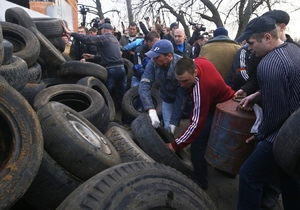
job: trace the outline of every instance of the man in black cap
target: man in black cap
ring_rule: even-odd
[[[273,155],[273,144],[280,128],[293,112],[300,107],[300,50],[296,45],[281,41],[276,26],[276,21],[268,16],[261,16],[250,21],[246,27],[242,36],[237,39],[239,41],[246,40],[249,45],[248,49],[258,57],[262,57],[257,68],[257,77],[260,90],[242,100],[239,107],[244,109],[255,103],[262,102],[263,116],[262,122],[258,128],[258,132],[245,141],[247,143],[253,140],[258,140],[256,148],[240,169],[238,208],[240,210],[259,210],[261,207],[262,191],[271,173],[274,169],[278,169],[281,183],[281,187],[284,209],[298,209],[300,206],[300,181],[294,179],[284,172],[278,165]]]
[[[163,39],[172,40],[174,36],[174,32],[177,28],[178,30],[178,23],[174,22],[170,25],[170,33],[167,34],[163,36]]]
[[[63,22],[63,26],[66,33],[71,35],[76,39],[84,43],[92,44],[98,46],[100,50],[99,52],[101,57],[101,63],[107,70],[107,79],[105,84],[109,92],[112,94],[114,87],[116,87],[117,95],[117,105],[121,106],[122,99],[127,89],[127,79],[124,64],[123,58],[121,57],[120,46],[119,42],[113,34],[113,27],[108,23],[103,23],[100,27],[101,35],[96,36],[92,36],[80,34],[72,32],[68,29]],[[95,59],[94,55],[88,54],[83,56],[87,59]]]

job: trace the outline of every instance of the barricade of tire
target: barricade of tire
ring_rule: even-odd
[[[61,52],[64,48],[59,38],[62,32],[61,20],[53,18],[47,19],[33,19],[22,9],[17,7],[8,9],[5,14],[6,22],[0,22],[0,75],[4,75],[0,80],[0,140],[5,152],[1,156],[0,184],[5,187],[0,187],[0,208],[9,208],[21,198],[31,205],[33,209],[71,209],[78,208],[82,200],[76,197],[80,190],[84,194],[80,197],[85,200],[88,190],[82,190],[82,186],[89,185],[91,189],[100,185],[104,192],[104,200],[92,207],[94,209],[109,209],[111,203],[106,198],[113,199],[113,209],[129,204],[129,209],[142,209],[164,207],[180,209],[216,209],[209,197],[190,180],[179,172],[156,162],[161,162],[189,175],[193,170],[187,155],[181,153],[174,154],[164,144],[175,139],[162,129],[155,130],[151,125],[147,115],[136,109],[134,101],[138,96],[137,91],[138,87],[129,89],[133,64],[128,60],[124,59],[128,83],[128,91],[122,103],[125,114],[133,121],[132,132],[114,122],[116,114],[113,99],[104,85],[107,75],[106,69],[100,65],[92,63],[75,61],[66,61]],[[158,113],[161,118],[161,101],[157,89],[153,89],[151,93]],[[168,154],[163,158],[146,147],[158,148],[154,144],[160,145],[163,149],[158,151],[162,154]],[[126,197],[125,186],[136,190],[131,198]],[[134,202],[141,194],[145,195],[140,204]],[[146,135],[154,139],[148,142],[142,142]],[[113,191],[121,193],[120,197],[113,195]],[[16,135],[13,145],[9,139]],[[187,190],[184,194],[181,189]],[[102,184],[107,180],[107,185]],[[13,158],[8,156],[14,154]]]

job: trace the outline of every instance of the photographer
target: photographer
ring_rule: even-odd
[[[201,36],[200,32],[202,31],[205,32],[206,28],[203,24],[199,24],[191,22],[188,23],[192,26],[193,32],[192,36],[188,41],[188,43],[191,45],[193,45],[197,39],[200,34]]]

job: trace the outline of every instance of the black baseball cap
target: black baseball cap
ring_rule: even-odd
[[[284,24],[288,25],[290,18],[290,17],[287,12],[280,10],[271,10],[273,11],[269,11],[263,14],[262,16],[267,16],[275,20],[277,24],[278,23],[286,23]]]
[[[276,21],[273,19],[267,16],[261,16],[256,18],[255,18],[250,21],[245,28],[243,33],[240,37],[236,39],[237,42],[241,42],[248,39],[249,38],[254,34],[259,33],[271,31],[275,29],[276,27]]]

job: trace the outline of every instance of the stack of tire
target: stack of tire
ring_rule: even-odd
[[[165,143],[174,141],[174,137],[161,129],[153,129],[149,117],[136,107],[138,97],[138,87],[129,89],[124,97],[122,105],[124,115],[132,122],[131,126],[132,132],[115,121],[115,109],[113,99],[104,85],[107,75],[106,69],[98,64],[67,60],[62,55],[63,48],[58,40],[62,32],[60,19],[31,19],[23,9],[17,7],[8,9],[5,14],[6,22],[1,22],[0,41],[0,89],[1,94],[0,103],[0,164],[0,184],[1,209],[10,208],[21,198],[35,209],[73,209],[79,206],[95,209],[127,209],[141,209],[160,208],[185,209],[215,209],[214,205],[204,192],[185,176],[171,168],[175,168],[189,177],[193,169],[188,157],[184,151],[175,154],[166,147]],[[161,102],[157,89],[152,89],[152,96],[161,117]],[[125,59],[127,75],[130,79],[132,75],[132,63]]]

